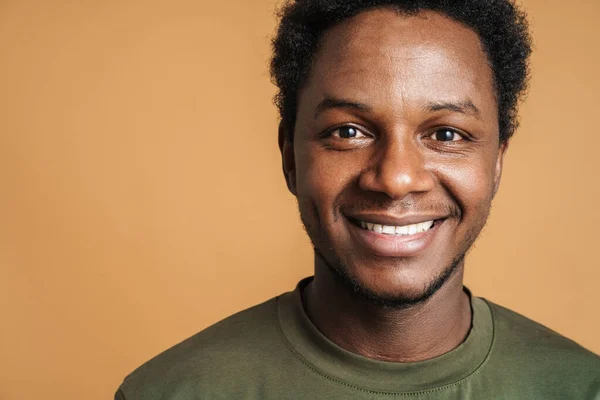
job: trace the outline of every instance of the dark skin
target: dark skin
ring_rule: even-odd
[[[508,145],[499,142],[498,119],[492,72],[478,37],[472,30],[438,13],[422,12],[412,17],[389,10],[369,10],[345,21],[327,31],[307,80],[300,92],[294,138],[291,142],[282,128],[279,132],[284,171],[289,190],[297,197],[302,220],[315,247],[315,278],[302,294],[307,314],[318,329],[337,345],[366,357],[387,361],[408,362],[430,359],[456,348],[467,336],[471,323],[470,301],[463,289],[464,255],[472,245],[484,225],[500,181],[503,157]],[[360,226],[361,221],[399,227],[434,220],[431,231],[401,238],[367,230]],[[358,295],[339,276],[347,277],[372,298]],[[444,284],[432,293],[426,291],[436,279]],[[373,299],[386,299],[391,306]]]

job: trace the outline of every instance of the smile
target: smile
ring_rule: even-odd
[[[359,246],[365,249],[372,254],[385,257],[411,257],[420,254],[432,245],[440,233],[447,218],[441,215],[432,214],[419,216],[415,215],[398,218],[390,216],[375,215],[371,216],[366,215],[346,218],[349,224],[351,236]]]
[[[408,236],[429,231],[433,227],[435,222],[434,220],[431,220],[420,223],[402,226],[383,225],[369,222],[365,221],[357,221],[360,227],[376,233],[388,235],[403,236]]]

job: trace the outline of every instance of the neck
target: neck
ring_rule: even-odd
[[[305,308],[309,317],[322,334],[339,346],[349,351],[374,359],[395,362],[414,362],[430,359],[451,351],[463,342],[469,332],[471,324],[471,309],[469,296],[463,291],[463,262],[449,280],[432,296],[421,303],[402,309],[396,309],[375,304],[353,295],[333,274],[329,267],[317,258],[315,265],[315,279],[305,288],[304,297]]]

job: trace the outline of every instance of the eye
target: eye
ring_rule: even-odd
[[[344,126],[334,129],[336,130],[331,131],[331,135],[343,139],[358,139],[363,138],[368,136],[357,128],[353,126]]]
[[[434,132],[430,137],[436,141],[447,142],[459,141],[464,140],[464,137],[454,129],[446,128],[442,128]]]

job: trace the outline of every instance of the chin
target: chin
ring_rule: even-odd
[[[463,264],[464,255],[458,256],[437,271],[426,271],[420,268],[416,270],[402,261],[397,261],[396,265],[378,266],[374,267],[365,265],[360,266],[351,262],[344,262],[340,260],[332,261],[320,254],[320,256],[337,279],[352,295],[364,301],[381,306],[396,308],[405,308],[425,302],[441,289],[458,271]]]

